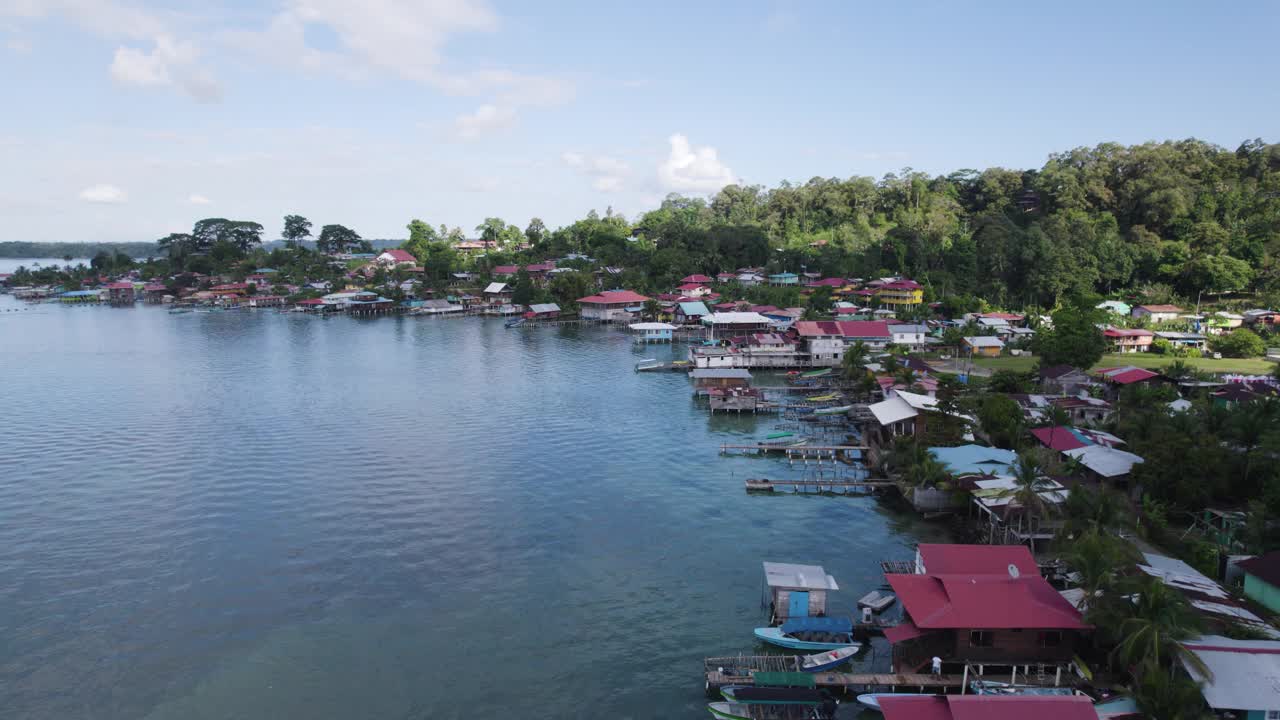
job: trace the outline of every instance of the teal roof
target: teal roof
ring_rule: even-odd
[[[1015,451],[969,444],[963,446],[930,448],[929,452],[953,475],[977,473],[986,474],[1003,474],[1009,472],[1010,466],[1018,461]]]
[[[692,316],[705,316],[711,313],[704,303],[700,301],[690,301],[688,302],[682,302],[678,303],[681,310],[685,315]]]
[[[781,279],[798,278],[798,274],[787,272],[768,275],[772,279],[774,278]]]
[[[80,297],[99,296],[101,292],[94,290],[82,290],[78,291],[70,291],[61,293],[59,297]]]

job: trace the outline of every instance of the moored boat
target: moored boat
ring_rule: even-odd
[[[846,618],[820,617],[801,617],[788,620],[778,627],[755,628],[754,635],[759,639],[765,642],[783,647],[802,650],[835,650],[851,647],[861,647],[853,638],[852,622]]]
[[[744,704],[785,705],[819,705],[829,697],[827,693],[812,687],[762,687],[743,685],[729,685],[721,688],[721,695],[730,702]]]
[[[837,415],[847,413],[853,409],[853,405],[845,405],[841,406],[814,409],[814,415]]]
[[[840,648],[801,657],[800,667],[802,671],[812,673],[830,670],[847,662],[861,650],[861,644],[854,644]]]
[[[834,717],[836,704],[833,700],[818,706],[784,705],[769,705],[723,702],[708,703],[708,709],[714,717],[724,720],[829,720]]]
[[[856,696],[857,702],[865,707],[879,711],[880,710],[879,699],[885,697],[907,697],[911,696],[922,697],[932,697],[934,694],[920,693],[868,693]]]

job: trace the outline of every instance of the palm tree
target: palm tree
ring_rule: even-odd
[[[865,364],[868,354],[867,348],[863,342],[859,340],[845,350],[842,359],[842,365],[843,371],[846,377],[852,379],[866,374]]]
[[[1168,670],[1151,668],[1136,679],[1133,691],[1134,698],[1145,717],[1163,720],[1198,720],[1214,717],[1205,711],[1204,701],[1200,684],[1173,667]]]
[[[1093,527],[1071,541],[1068,551],[1063,556],[1069,567],[1079,576],[1078,585],[1085,593],[1080,609],[1087,613],[1099,602],[1099,598],[1112,594],[1119,577],[1118,570],[1131,564],[1135,554],[1132,546],[1104,532],[1099,527]]]
[[[1042,494],[1058,488],[1056,483],[1044,476],[1038,458],[1028,450],[1019,455],[1014,471],[1015,486],[1000,495],[1009,498],[1012,504],[1021,508],[1021,514],[1027,521],[1029,529],[1033,524],[1034,520],[1056,511],[1056,506],[1045,499]]]
[[[1185,648],[1181,642],[1200,635],[1201,618],[1180,592],[1164,584],[1163,580],[1142,574],[1127,591],[1118,590],[1111,595],[1113,601],[1109,606],[1114,617],[1106,618],[1107,612],[1101,613],[1106,621],[1099,626],[1114,628],[1119,640],[1111,655],[1129,668],[1162,669],[1179,658],[1203,678],[1212,678],[1212,673],[1199,657]]]

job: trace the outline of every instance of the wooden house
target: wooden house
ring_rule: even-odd
[[[112,304],[122,305],[135,303],[135,289],[133,283],[127,281],[111,282],[105,286],[108,301]]]
[[[827,593],[840,589],[835,580],[820,566],[769,562],[763,562],[766,582],[770,592],[772,622],[776,624],[791,618],[825,616],[828,608]]]
[[[919,549],[916,574],[886,573],[886,578],[904,607],[905,615],[902,623],[884,631],[892,646],[894,672],[911,672],[927,666],[934,655],[948,662],[1001,666],[1040,664],[1062,666],[1070,664],[1081,641],[1091,630],[1075,607],[1041,577],[1030,551],[1024,546],[949,545],[923,546]]]
[[[963,338],[963,345],[974,357],[999,357],[1004,349],[1004,343],[998,337],[990,336],[972,336]]]
[[[513,292],[512,288],[507,283],[497,282],[492,282],[487,286],[483,292],[485,302],[494,305],[501,305],[510,304]]]
[[[554,303],[544,303],[542,304],[530,304],[528,311],[522,316],[527,320],[531,320],[535,321],[542,320],[550,320],[558,318],[561,311],[559,306]]]
[[[609,290],[590,296],[578,299],[581,317],[585,320],[594,320],[602,322],[626,322],[643,312],[644,305],[650,298],[629,290]]]
[[[637,342],[654,343],[668,343],[673,341],[673,333],[676,327],[668,323],[654,322],[643,322],[639,323],[633,323],[628,326],[634,335]]]
[[[715,388],[721,388],[750,387],[751,374],[747,369],[733,368],[697,368],[690,373],[696,390],[703,391]]]

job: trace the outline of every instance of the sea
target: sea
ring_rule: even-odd
[[[163,307],[29,305],[0,294],[0,715],[10,720],[149,719],[706,718],[702,658],[760,651],[751,630],[765,623],[762,560],[820,564],[841,584],[831,605],[852,610],[858,597],[882,585],[881,559],[911,559],[917,541],[946,541],[946,528],[926,523],[891,501],[863,496],[747,495],[744,479],[801,477],[807,470],[778,459],[721,456],[720,444],[753,442],[778,429],[778,416],[711,416],[683,373],[635,373],[639,360],[681,357],[686,346],[638,346],[617,329],[573,326],[509,329],[498,319],[405,317],[351,318],[259,311],[171,314]],[[884,669],[889,652],[881,637],[857,657],[857,667]],[[851,702],[840,717],[858,716]]]

